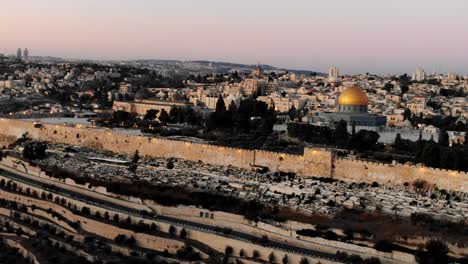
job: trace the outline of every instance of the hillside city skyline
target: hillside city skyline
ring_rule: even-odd
[[[451,73],[456,74],[465,75],[465,72],[457,72],[446,69],[440,65],[430,67],[423,65],[415,65],[413,69],[406,72],[394,72],[376,73],[371,71],[359,72],[349,72],[345,68],[341,68],[340,65],[331,65],[327,68],[322,69],[310,68],[294,68],[284,67],[281,65],[274,65],[266,63],[260,61],[256,62],[234,61],[221,61],[202,59],[185,60],[181,59],[159,58],[137,58],[119,59],[113,58],[101,59],[82,57],[60,57],[44,54],[37,54],[29,56],[32,58],[50,58],[59,59],[65,61],[91,61],[100,62],[104,61],[119,62],[144,60],[153,61],[169,61],[192,62],[199,61],[206,62],[234,64],[240,64],[253,67],[258,64],[285,70],[302,71],[310,71],[325,74],[333,67],[339,67],[341,74],[350,75],[356,75],[369,73],[375,75],[399,75],[406,74],[411,75],[414,71],[416,69],[420,68],[425,70],[429,75],[442,74],[446,75]],[[6,56],[17,56],[12,52],[6,52],[2,53],[0,49],[0,54],[4,54]]]

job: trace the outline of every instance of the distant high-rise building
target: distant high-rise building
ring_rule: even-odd
[[[454,73],[455,72],[450,72],[449,74],[448,72],[448,77],[446,77],[450,80],[457,80],[458,78],[458,74]]]
[[[337,80],[339,76],[339,69],[336,67],[333,67],[329,68],[328,80],[329,79],[331,81]]]
[[[22,52],[21,48],[18,48],[16,56],[16,59],[21,60],[22,58]]]
[[[412,80],[417,81],[424,81],[426,78],[426,74],[423,68],[419,67],[418,67],[415,72],[414,72],[412,76]]]
[[[23,56],[24,60],[28,60],[29,58],[29,52],[27,48],[25,48],[23,52]]]

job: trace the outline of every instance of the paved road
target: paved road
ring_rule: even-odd
[[[9,171],[2,170],[0,169],[2,176],[9,178],[13,180],[44,189],[48,191],[74,199],[109,210],[140,217],[150,220],[154,220],[180,226],[191,229],[215,234],[233,239],[256,244],[266,247],[312,257],[330,260],[336,260],[335,255],[328,253],[295,246],[280,242],[270,240],[266,243],[261,243],[259,237],[247,233],[231,230],[227,232],[221,228],[213,226],[166,216],[151,213],[147,213],[117,204],[81,194],[69,190],[43,183],[39,180],[35,180]]]

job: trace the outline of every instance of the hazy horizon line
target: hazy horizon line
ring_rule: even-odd
[[[29,57],[42,57],[44,58],[49,57],[58,59],[74,61],[75,60],[104,62],[107,61],[123,61],[128,62],[141,60],[168,61],[193,62],[202,61],[220,63],[227,63],[244,65],[249,66],[254,66],[258,64],[273,67],[279,70],[308,71],[327,75],[328,69],[322,69],[318,70],[316,69],[285,66],[281,66],[277,64],[261,63],[263,62],[248,63],[239,61],[235,61],[212,59],[192,59],[170,58],[139,57],[127,58],[104,58],[81,56],[68,56],[54,55],[34,54]],[[330,67],[337,67],[342,72],[341,76],[348,75],[352,76],[353,75],[367,74],[380,76],[391,75],[396,76],[394,75],[412,74],[412,72],[400,71],[398,72],[374,73],[370,71],[343,71],[344,68],[332,64]],[[468,73],[459,73],[451,71],[435,70],[435,66],[430,73],[424,65],[418,65],[414,68],[422,67],[428,75],[455,73],[462,76],[466,76]],[[17,55],[14,53],[2,53],[6,56]],[[438,68],[443,67],[439,65]],[[27,50],[31,53],[30,49]],[[26,48],[20,48],[23,50]]]

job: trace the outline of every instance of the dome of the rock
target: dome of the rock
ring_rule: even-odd
[[[357,87],[351,87],[344,90],[339,97],[338,102],[339,105],[348,105],[363,106],[367,106],[368,104],[368,98],[366,94],[361,88]]]

